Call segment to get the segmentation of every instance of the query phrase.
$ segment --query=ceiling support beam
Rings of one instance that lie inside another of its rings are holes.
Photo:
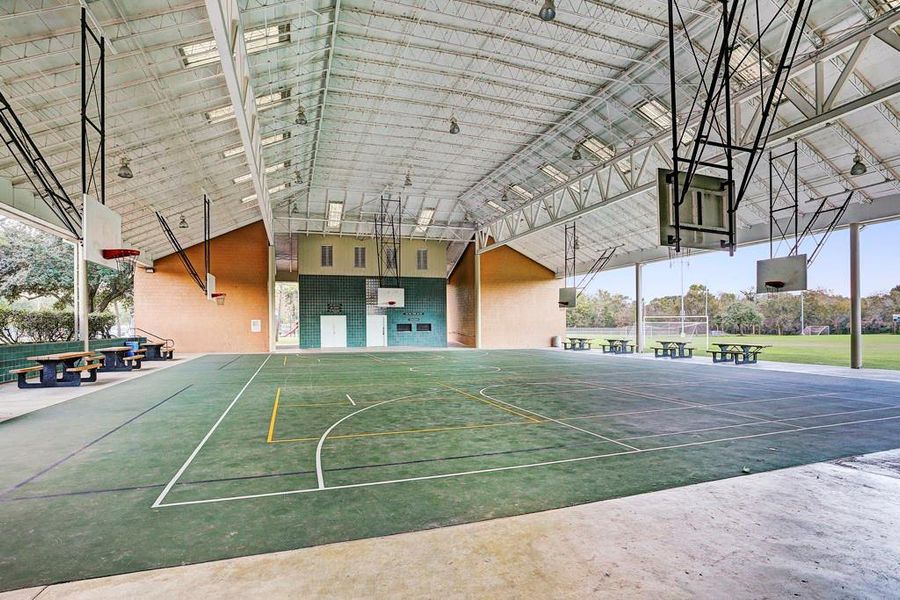
[[[224,75],[231,100],[257,198],[257,202],[270,244],[274,244],[274,233],[272,209],[270,202],[261,142],[260,127],[252,81],[252,77],[239,10],[236,0],[205,0]]]
[[[327,101],[335,54],[335,46],[341,7],[341,0],[334,0],[333,16],[331,26],[330,39],[328,49],[328,56],[325,69],[324,81],[321,93],[322,97],[320,102],[319,117],[317,121],[310,169],[310,173],[308,179],[310,186],[314,184],[319,147],[324,119],[324,115],[327,107]],[[309,215],[309,201],[307,198],[307,218]]]
[[[633,165],[637,157],[655,147],[657,153],[672,133],[664,132],[613,157],[605,163],[578,176],[569,179],[545,193],[481,226],[476,236],[477,252],[482,253],[533,233],[565,222],[617,201],[633,197],[652,188],[649,181],[641,181],[641,185],[634,185],[613,197],[595,192],[598,183],[613,176],[605,174],[626,159]],[[768,145],[773,145],[783,140],[800,138],[814,130],[854,112],[876,106],[900,94],[900,82],[875,88],[870,93],[824,110],[813,110],[803,121],[783,127],[769,136]],[[791,74],[792,78],[865,39],[875,36],[890,28],[899,19],[895,13],[881,18],[822,47],[816,54],[798,62]],[[535,219],[541,210],[568,195],[580,197],[569,200],[556,214],[550,213],[550,219]],[[755,100],[759,87],[752,86],[742,92],[734,95],[733,105]]]

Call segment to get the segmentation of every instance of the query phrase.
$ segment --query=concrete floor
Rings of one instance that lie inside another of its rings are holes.
[[[534,514],[393,536],[16,591],[0,594],[0,600],[163,598],[538,598],[900,598],[900,449],[857,458],[787,469]]]

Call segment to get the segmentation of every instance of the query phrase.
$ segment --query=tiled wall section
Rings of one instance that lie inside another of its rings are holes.
[[[347,315],[347,327],[348,347],[364,347],[366,343],[365,336],[366,316],[365,293],[365,277],[309,275],[299,275],[299,332],[301,348],[320,348],[320,315]]]
[[[325,315],[347,315],[347,325],[348,347],[366,347],[366,277],[314,275],[299,275],[300,303],[300,348],[320,348],[320,316]],[[405,289],[405,308],[387,309],[388,319],[388,345],[444,347],[447,339],[446,320],[446,280],[442,278],[404,278],[402,282]],[[412,333],[397,332],[397,323],[411,323]],[[431,332],[416,331],[418,323],[431,323]]]
[[[387,308],[388,322],[388,346],[410,346],[443,347],[447,346],[447,295],[446,278],[403,278],[402,283],[405,290],[404,308]],[[401,332],[397,330],[397,324],[411,324],[412,332]],[[431,324],[431,332],[417,331],[417,325]]]
[[[33,356],[66,352],[81,351],[82,343],[78,341],[65,342],[32,343],[9,345],[0,345],[0,382],[15,381],[18,375],[8,373],[10,369],[15,369],[35,365],[33,361],[26,360],[28,356]],[[112,346],[120,346],[127,340],[139,339],[142,343],[147,340],[143,338],[114,338],[112,339],[99,339],[90,341],[89,346],[92,350],[103,347]]]

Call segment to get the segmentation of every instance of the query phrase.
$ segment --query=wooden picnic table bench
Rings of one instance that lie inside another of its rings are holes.
[[[96,369],[76,369],[78,361],[92,355],[94,352],[70,352],[33,356],[26,359],[40,364],[11,370],[9,372],[18,376],[18,385],[19,389],[45,387],[71,387],[80,385],[83,381],[88,382],[96,381]],[[32,373],[40,373],[38,382],[28,383],[27,376]],[[86,371],[90,372],[89,378],[83,378],[81,373]],[[63,371],[58,375],[60,365]]]
[[[714,343],[713,345],[718,346],[720,350],[709,350],[706,352],[712,354],[713,362],[718,363],[732,362],[737,365],[742,364],[756,364],[758,361],[758,356],[766,348],[771,345],[755,344],[727,343]]]
[[[169,360],[173,358],[175,346],[174,345],[166,346],[166,342],[145,342],[139,345],[144,349],[145,355],[144,360],[151,361],[158,361]]]
[[[692,358],[694,349],[690,346],[690,342],[680,341],[676,341],[658,340],[659,346],[652,347],[655,358],[665,357],[674,359],[685,358]]]
[[[104,357],[101,369],[102,372],[125,371],[129,371],[136,367],[130,361],[126,361],[126,354],[132,351],[131,346],[117,346],[97,349]],[[140,362],[138,359],[137,364],[137,368],[139,368]]]
[[[591,343],[590,338],[574,337],[569,337],[568,341],[564,341],[564,349],[577,351],[582,350],[591,350]]]
[[[606,344],[601,344],[602,353],[625,354],[634,353],[635,345],[627,339],[608,338]]]

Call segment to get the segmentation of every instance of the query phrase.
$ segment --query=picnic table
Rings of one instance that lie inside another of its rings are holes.
[[[141,361],[144,357],[143,353],[129,357],[125,355],[133,349],[128,346],[117,346],[115,347],[100,348],[96,350],[103,355],[103,362],[100,371],[104,372],[123,371],[130,371],[133,369],[140,369],[141,365]]]
[[[78,386],[83,382],[91,382],[96,381],[96,371],[101,367],[98,363],[77,365],[80,360],[93,356],[94,352],[88,351],[86,352],[69,352],[28,357],[26,359],[39,363],[39,365],[10,370],[10,373],[18,374],[18,387],[22,389],[40,387],[71,387]],[[26,378],[29,373],[39,372],[39,381],[34,383],[27,382]],[[62,365],[62,371],[58,378],[58,369]],[[85,372],[89,372],[87,378],[81,375]]]
[[[144,349],[145,355],[143,360],[152,361],[162,361],[170,359],[173,357],[174,347],[164,347],[166,342],[152,342],[148,341],[139,345]]]
[[[568,341],[564,342],[564,349],[577,351],[582,350],[591,350],[591,345],[590,338],[578,337],[568,337]]]
[[[758,355],[766,348],[770,347],[770,345],[755,344],[733,343],[713,343],[720,349],[707,351],[712,355],[714,363],[732,362],[735,364],[753,364],[757,363]]]
[[[601,344],[601,346],[603,353],[624,354],[633,353],[635,347],[628,339],[610,338],[606,338],[607,344]]]
[[[673,359],[684,358],[693,358],[693,348],[689,346],[690,342],[682,341],[678,341],[658,340],[660,347],[653,347],[655,358],[668,357]]]

